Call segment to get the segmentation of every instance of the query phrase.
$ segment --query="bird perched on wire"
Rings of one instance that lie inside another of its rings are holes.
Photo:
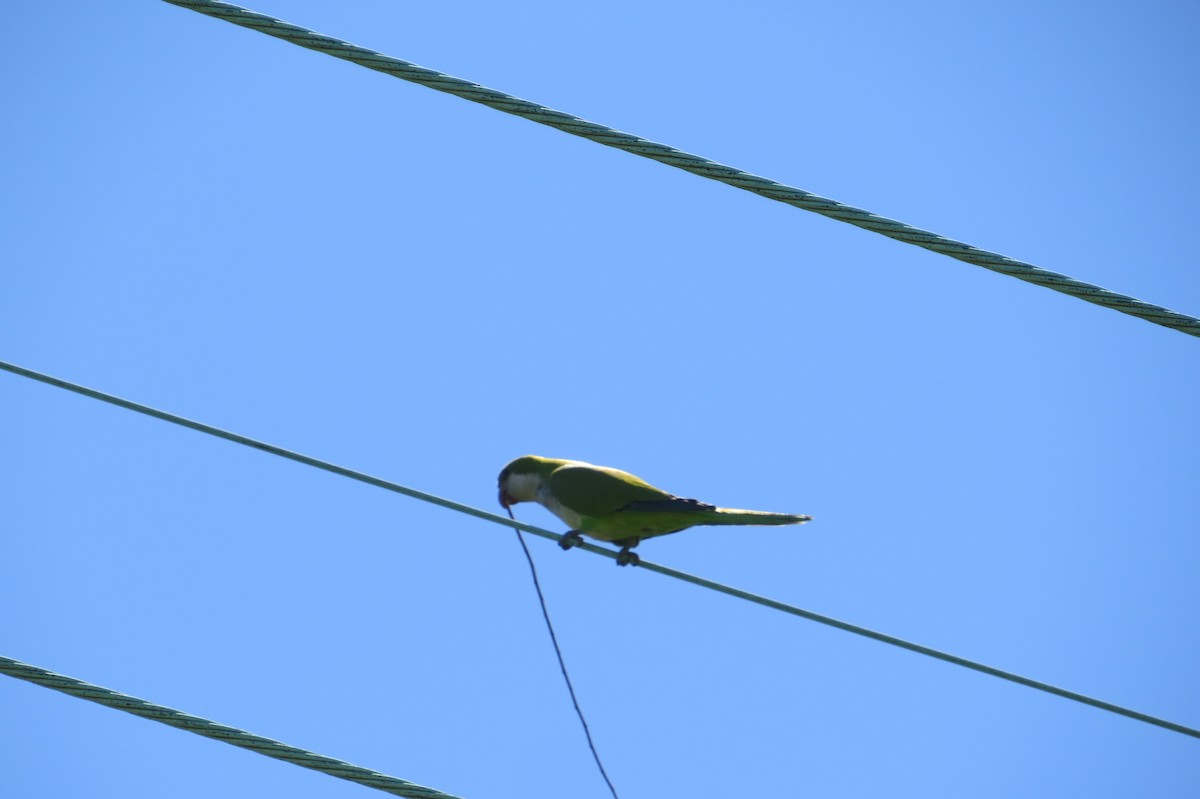
[[[645,539],[704,525],[793,525],[811,521],[811,516],[722,508],[693,499],[681,498],[662,490],[627,472],[579,461],[527,455],[509,462],[499,474],[499,502],[506,509],[520,502],[538,502],[568,525],[571,530],[558,543],[566,551],[581,541],[581,534],[600,540],[615,543],[622,547],[617,557],[618,565],[636,565],[640,559],[631,550]]]

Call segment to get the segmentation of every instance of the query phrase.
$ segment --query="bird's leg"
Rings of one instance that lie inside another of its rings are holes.
[[[633,547],[636,547],[640,541],[638,537],[633,537],[613,542],[622,546],[616,557],[616,562],[618,566],[638,565],[640,561],[639,556],[631,551]]]
[[[559,539],[558,544],[564,551],[572,548],[582,543],[582,538],[579,531],[573,530],[565,534]]]

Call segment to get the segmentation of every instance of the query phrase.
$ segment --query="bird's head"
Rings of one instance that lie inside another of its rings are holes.
[[[567,461],[529,455],[515,459],[504,466],[498,477],[499,503],[506,508],[521,502],[536,501],[540,490],[551,472]]]

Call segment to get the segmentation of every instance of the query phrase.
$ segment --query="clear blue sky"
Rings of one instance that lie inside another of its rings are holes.
[[[495,509],[495,473],[527,451],[623,467],[677,493],[727,505],[814,514],[803,529],[701,529],[643,544],[642,557],[1189,725],[1200,726],[1198,340],[158,2],[23,4],[9,11],[2,63],[0,358],[483,508]],[[473,799],[605,796],[567,698],[512,531],[0,373],[1,654]],[[814,3],[562,5],[256,2],[256,10],[1188,313],[1200,313],[1195,4]],[[1200,784],[1200,742],[535,539],[531,543],[581,701],[622,799],[653,796],[1186,797]],[[364,789],[14,680],[0,677],[0,796],[369,797]],[[521,519],[561,530],[541,508],[521,506]]]

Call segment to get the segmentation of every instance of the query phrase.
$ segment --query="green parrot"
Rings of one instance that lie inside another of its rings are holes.
[[[722,508],[693,499],[684,499],[657,488],[628,472],[578,461],[527,455],[509,462],[499,474],[499,502],[506,509],[520,502],[536,501],[570,526],[570,532],[558,542],[565,551],[581,541],[580,534],[621,545],[616,564],[622,566],[638,563],[638,556],[630,550],[644,539],[676,532],[697,525],[792,525],[811,521],[811,516]]]

